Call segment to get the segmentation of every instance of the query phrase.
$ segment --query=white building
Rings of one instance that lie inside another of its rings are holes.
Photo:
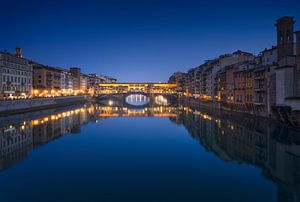
[[[264,65],[276,65],[276,64],[278,60],[278,51],[276,46],[271,46],[273,47],[269,49],[265,49],[265,50],[261,52],[261,64]]]
[[[219,56],[218,58],[213,60],[209,61],[209,66],[206,71],[206,75],[205,73],[206,78],[205,83],[206,89],[205,91],[209,99],[213,99],[214,100],[218,98],[217,92],[218,86],[217,78],[219,70],[223,70],[227,67],[233,65],[243,64],[246,62],[253,61],[254,59],[254,55],[250,53],[238,50],[239,51],[236,51],[231,54],[227,54]]]
[[[33,70],[32,65],[30,65],[28,60],[24,59],[22,56],[22,48],[16,48],[16,54],[14,55],[6,51],[0,52],[0,98],[25,98],[30,96],[32,92],[32,86]]]
[[[61,73],[61,90],[63,95],[71,95],[73,92],[73,78],[71,73],[67,70],[63,70]]]
[[[103,82],[104,83],[116,83],[117,79],[107,76],[100,75],[98,76]]]
[[[116,83],[116,79],[106,76],[94,74],[88,74],[87,85],[88,91],[93,94],[99,94],[101,90],[100,89],[99,84],[102,83]]]

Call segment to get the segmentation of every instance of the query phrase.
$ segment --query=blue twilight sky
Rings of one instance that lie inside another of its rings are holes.
[[[0,15],[1,19],[0,40],[0,50],[6,49],[13,52],[16,45],[23,47],[23,56],[45,64],[67,68],[71,66],[81,67],[84,73],[95,73],[108,75],[116,78],[120,81],[167,81],[170,74],[176,71],[185,71],[200,64],[205,60],[213,58],[221,54],[231,52],[238,49],[251,52],[256,54],[264,48],[275,44],[276,38],[274,22],[278,18],[285,15],[293,15],[296,21],[295,29],[300,29],[300,0],[253,0],[249,1],[235,0],[220,1],[214,0],[200,1],[184,0],[180,1],[174,0],[169,1],[157,0],[119,0],[95,1],[87,0],[83,1],[43,0],[0,0]]]

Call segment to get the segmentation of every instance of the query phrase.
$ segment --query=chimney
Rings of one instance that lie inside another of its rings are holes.
[[[16,51],[15,56],[21,58],[22,58],[22,48],[18,47],[16,47]]]

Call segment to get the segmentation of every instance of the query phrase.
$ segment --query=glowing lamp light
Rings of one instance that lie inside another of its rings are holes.
[[[33,92],[36,96],[39,92],[38,90],[34,90]]]

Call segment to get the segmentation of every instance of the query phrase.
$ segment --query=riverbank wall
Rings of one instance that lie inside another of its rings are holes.
[[[34,111],[51,108],[57,107],[66,106],[83,103],[88,102],[91,100],[90,96],[83,95],[81,96],[74,96],[62,97],[40,98],[29,99],[15,100],[4,100],[0,101],[0,116],[8,116],[6,115],[21,113]]]
[[[54,107],[50,107],[43,109],[33,111],[29,111],[20,113],[9,114],[5,116],[0,116],[0,127],[2,127],[8,125],[17,125],[25,121],[30,121],[34,119],[40,119],[40,118],[54,114],[62,113],[63,112],[77,109],[88,106],[90,106],[90,103],[75,103],[75,104],[64,106]]]
[[[285,108],[279,107],[273,109],[269,112],[264,108],[251,105],[236,105],[232,104],[232,105],[224,103],[218,102],[206,101],[194,98],[186,97],[180,97],[179,101],[193,108],[211,111],[214,111],[214,113],[230,114],[233,116],[245,116],[258,118],[263,119],[268,119],[279,122],[285,124],[300,127],[300,111],[293,111],[289,108]]]

